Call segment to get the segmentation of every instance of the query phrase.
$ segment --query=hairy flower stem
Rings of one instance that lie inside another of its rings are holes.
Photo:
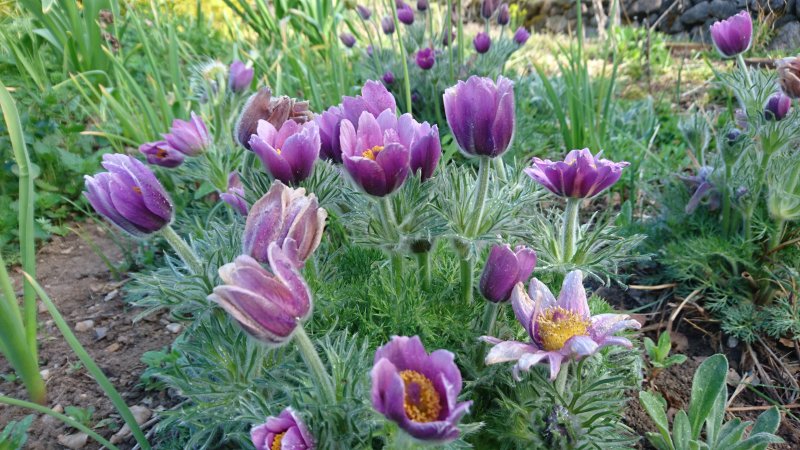
[[[174,230],[169,224],[161,230],[161,234],[170,245],[180,258],[190,269],[195,275],[204,275],[203,264],[191,248]]]
[[[774,234],[772,235],[770,249],[774,249],[778,247],[781,243],[781,239],[785,231],[786,227],[786,223],[784,219],[780,219],[776,221],[776,226]]]
[[[493,159],[495,172],[496,172],[498,179],[501,183],[506,184],[508,180],[506,173],[505,165],[503,160],[501,156],[499,156]]]
[[[475,192],[475,201],[473,210],[475,214],[467,235],[471,238],[477,237],[483,221],[483,216],[485,208],[486,196],[488,191],[490,167],[491,160],[487,157],[480,157],[477,186]]]
[[[571,261],[575,253],[575,249],[577,240],[578,220],[578,216],[581,199],[573,198],[568,198],[564,214],[564,218],[562,240],[562,262],[567,262]]]
[[[417,253],[416,256],[419,269],[420,273],[419,274],[421,282],[422,287],[425,292],[430,291],[432,283],[431,266],[431,251],[421,253]]]
[[[404,80],[404,87],[406,104],[407,108],[406,112],[412,113],[412,104],[410,83],[408,65],[408,59],[402,37],[400,36],[401,26],[397,14],[397,8],[395,0],[388,0],[391,6],[393,19],[395,27],[399,49],[400,49],[400,58],[402,62]]]
[[[748,89],[752,90],[753,86],[753,82],[751,76],[744,59],[743,55],[741,53],[737,55],[737,61],[741,71],[743,72],[746,78],[748,85]]]
[[[500,304],[491,301],[487,301],[486,303],[482,320],[481,335],[489,336],[493,334],[493,330],[495,326],[497,316],[499,310]]]
[[[560,370],[556,379],[554,383],[557,394],[558,393],[562,400],[566,400],[565,396],[566,384],[569,374],[571,362],[568,360],[561,365]],[[567,406],[566,404],[561,406]]]
[[[331,377],[325,368],[319,355],[301,323],[298,322],[294,335],[294,341],[301,354],[302,357],[315,379],[316,385],[320,388],[326,399],[331,404],[336,403],[336,395]]]
[[[730,190],[728,186],[729,181],[731,178],[731,164],[726,161],[725,168],[725,177],[722,184],[722,225],[723,235],[727,237],[730,235],[731,225],[730,223],[731,219],[731,205]]]

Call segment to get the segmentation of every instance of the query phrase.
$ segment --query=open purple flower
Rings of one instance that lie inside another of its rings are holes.
[[[512,305],[517,319],[527,332],[531,342],[505,341],[486,335],[481,339],[493,345],[485,360],[487,365],[511,361],[517,361],[514,370],[514,377],[519,380],[519,371],[526,371],[546,359],[550,366],[550,378],[555,380],[564,359],[578,359],[591,355],[603,347],[611,345],[618,345],[630,348],[633,344],[627,339],[613,335],[627,329],[638,329],[642,325],[623,314],[607,314],[591,315],[582,281],[582,272],[577,270],[567,274],[557,301],[546,286],[534,277],[526,294],[523,282],[514,287],[511,297]]]
[[[251,438],[256,450],[312,450],[316,447],[314,440],[305,424],[291,407],[287,407],[277,417],[269,416],[264,424],[254,427],[251,431]]]
[[[190,121],[186,121],[179,119],[174,119],[169,133],[162,136],[175,149],[188,156],[196,156],[202,153],[211,143],[211,139],[205,124],[199,116],[192,112]]]
[[[373,116],[377,117],[385,110],[389,109],[392,113],[396,113],[396,101],[394,97],[381,82],[373,80],[368,80],[361,89],[361,95],[355,96],[345,96],[342,98],[341,109],[345,118],[355,125],[357,124],[363,112],[368,112]]]
[[[491,250],[482,274],[479,285],[480,291],[487,300],[496,303],[504,302],[509,300],[514,286],[520,283],[525,283],[530,277],[535,267],[537,260],[537,256],[534,250],[520,245],[512,251],[511,246],[507,245],[494,245]]]
[[[320,151],[320,134],[316,124],[311,122],[301,125],[293,121],[285,121],[279,130],[267,121],[261,120],[258,125],[256,134],[252,135],[249,142],[250,147],[258,156],[269,173],[275,178],[286,184],[296,185],[310,176]]]
[[[242,62],[238,60],[234,60],[229,69],[229,89],[234,92],[241,92],[247,89],[250,85],[254,77],[254,69],[248,67]]]
[[[285,344],[290,340],[299,322],[304,320],[311,314],[312,300],[308,286],[289,255],[282,250],[277,243],[273,241],[268,248],[268,261],[271,272],[263,268],[259,262],[247,255],[238,256],[233,263],[226,264],[219,269],[219,274],[224,284],[214,288],[208,299],[218,304],[249,334],[263,343],[274,346]]]
[[[406,25],[410,25],[414,23],[414,12],[412,8],[405,4],[400,8],[398,8],[397,13],[398,20],[402,23]]]
[[[487,78],[472,76],[465,82],[461,81],[444,91],[444,105],[447,122],[463,154],[468,157],[477,156],[497,157],[507,150],[513,138],[515,127],[515,109],[513,83],[503,76],[498,77],[497,82]]]
[[[533,179],[558,196],[576,198],[591,198],[608,188],[619,180],[623,168],[630,164],[626,162],[615,162],[605,159],[599,158],[599,154],[593,156],[589,149],[570,151],[563,161],[542,160],[538,157],[533,158],[533,167],[523,170]]]
[[[263,263],[268,261],[269,246],[274,242],[278,244],[297,267],[301,267],[320,244],[328,212],[320,207],[314,194],[305,195],[305,189],[293,189],[276,180],[266,194],[253,205],[248,215],[242,239],[244,253]]]
[[[372,402],[374,408],[414,438],[428,442],[445,443],[455,440],[459,434],[458,423],[463,415],[467,413],[472,401],[458,403],[457,398],[462,388],[462,380],[460,372],[454,361],[454,355],[446,350],[437,350],[428,355],[418,336],[410,337],[394,336],[390,342],[381,347],[376,351],[373,368],[371,372],[372,384]]]
[[[346,47],[351,48],[355,45],[356,42],[356,38],[350,33],[344,32],[339,35],[339,37],[341,41]]]
[[[792,99],[782,92],[777,92],[770,97],[765,105],[764,116],[767,120],[775,121],[779,121],[786,117],[791,107]]]
[[[247,216],[249,208],[247,203],[244,198],[244,187],[237,172],[230,172],[228,179],[227,192],[220,194],[220,198],[229,205],[242,216]]]
[[[139,151],[144,154],[148,163],[151,164],[169,168],[175,168],[182,164],[184,160],[184,154],[171,147],[165,140],[145,143],[139,146]]]
[[[513,38],[516,43],[521,46],[525,44],[531,36],[529,32],[523,27],[519,27],[515,32]]]
[[[489,51],[491,44],[491,38],[487,33],[483,32],[479,32],[474,39],[473,43],[475,49],[479,54],[483,54]]]
[[[743,10],[737,14],[728,18],[728,19],[715,22],[710,28],[710,33],[716,47],[720,54],[724,57],[733,57],[745,52],[750,48],[752,41],[753,26],[751,17],[749,11]]]
[[[85,177],[86,192],[84,194],[97,213],[103,216],[112,223],[135,237],[143,237],[159,231],[171,222],[173,213],[173,205],[169,196],[150,169],[135,158],[122,154],[105,154],[101,165],[108,171]]]
[[[417,64],[421,69],[426,70],[430,70],[434,66],[435,62],[435,56],[433,48],[423,48],[417,52],[415,59]]]

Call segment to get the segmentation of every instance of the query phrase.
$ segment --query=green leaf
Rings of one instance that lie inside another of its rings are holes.
[[[644,346],[647,353],[650,358],[654,360],[657,360],[657,351],[655,343],[649,338],[645,337],[643,341]]]
[[[780,425],[781,418],[778,408],[773,406],[773,407],[759,415],[753,427],[750,431],[750,435],[748,441],[761,434],[767,434],[772,437]],[[753,448],[757,450],[765,450],[768,444],[774,442],[768,442],[754,446]]]
[[[657,448],[659,450],[672,450],[671,443],[666,442],[661,434],[651,432],[647,432],[646,437],[650,444]]]
[[[687,359],[686,355],[680,354],[676,354],[678,355],[673,355],[667,358],[664,362],[664,366],[669,366],[683,364],[686,360]]]
[[[761,432],[751,436],[747,439],[736,444],[724,450],[750,450],[765,449],[770,444],[775,444],[784,443],[783,439],[770,433]]]
[[[742,422],[740,418],[735,418],[727,423],[720,429],[719,438],[715,446],[715,448],[723,450],[728,450],[730,446],[738,443],[742,438],[746,429],[751,423],[749,422]]]
[[[726,399],[727,399],[727,392],[720,391],[706,421],[706,438],[709,445],[716,446],[722,424],[724,419]]]
[[[716,354],[705,360],[696,371],[693,382],[688,416],[691,427],[691,434],[694,439],[699,437],[703,424],[708,416],[721,390],[725,389],[725,382],[728,370],[728,363],[726,357],[721,354]]]
[[[666,408],[666,401],[659,395],[644,391],[639,392],[639,402],[654,422],[664,442],[668,444],[668,448],[675,449],[669,433],[669,425],[665,410]]]
[[[685,411],[679,410],[675,417],[673,425],[673,432],[672,434],[675,450],[690,450],[692,439],[690,423],[687,415]]]

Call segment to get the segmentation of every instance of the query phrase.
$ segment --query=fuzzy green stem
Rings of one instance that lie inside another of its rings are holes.
[[[500,305],[501,304],[490,301],[487,301],[485,307],[483,316],[481,329],[482,335],[487,336],[492,335],[495,325]]]
[[[496,173],[499,181],[504,184],[508,182],[508,177],[507,179],[505,165],[501,155],[493,159],[494,167]]]
[[[396,252],[391,254],[391,267],[395,294],[398,299],[395,309],[395,318],[394,318],[396,326],[399,327],[405,313],[405,301],[400,297],[404,289],[403,282],[403,255]]]
[[[321,389],[327,400],[331,404],[336,403],[336,396],[331,377],[325,368],[314,345],[305,331],[302,324],[298,322],[294,335],[294,341],[300,352],[305,362],[315,379],[316,385]]]
[[[782,219],[778,219],[776,222],[776,228],[771,240],[771,244],[770,248],[773,249],[778,247],[781,243],[781,239],[785,231],[786,226],[786,222]]]
[[[555,381],[555,386],[556,390],[562,399],[566,401],[565,395],[566,385],[569,374],[570,365],[570,361],[568,360],[561,364],[560,370]],[[566,406],[565,404],[561,406]]]
[[[145,436],[127,405],[119,393],[78,340],[44,289],[26,272],[25,277],[32,285],[35,291],[46,307],[56,325],[73,351],[78,357],[87,370],[94,378],[109,398],[129,428],[136,441],[143,450],[150,450],[150,446]]]
[[[726,161],[725,166],[725,178],[722,184],[722,225],[723,235],[727,237],[730,235],[731,223],[730,225],[731,217],[731,204],[729,184],[731,176],[731,164]]]
[[[743,55],[741,53],[737,55],[737,61],[741,71],[743,72],[746,78],[748,85],[748,89],[753,89],[753,82],[751,76],[744,59]]]
[[[472,304],[473,300],[473,264],[472,259],[467,256],[463,256],[460,260],[460,272],[461,294],[464,304]]]
[[[117,447],[89,428],[72,418],[66,415],[58,413],[47,407],[35,403],[0,395],[0,403],[28,409],[54,417],[69,426],[78,430],[86,434],[100,444],[111,450],[119,450]]]
[[[449,76],[450,76],[448,85],[451,85],[455,83],[455,75],[453,61],[452,22],[452,0],[447,0],[447,11],[445,17],[445,21],[446,23],[444,32],[442,38],[443,40],[445,35],[447,36],[448,46],[448,54]]]
[[[458,22],[457,25],[458,59],[459,67],[463,67],[464,63],[465,50],[464,41],[463,21],[462,12],[462,0],[457,0],[457,12],[456,14]]]
[[[581,199],[573,198],[568,198],[564,214],[564,218],[562,240],[562,250],[563,262],[570,262],[575,253],[575,249],[577,240],[578,222],[578,218]]]
[[[489,184],[489,176],[491,159],[487,157],[480,157],[478,179],[475,194],[475,201],[473,210],[475,213],[471,226],[468,232],[468,236],[472,238],[476,238],[478,234],[483,221],[483,217]]]
[[[419,274],[423,290],[427,292],[430,291],[432,283],[431,264],[431,253],[432,252],[428,251],[423,253],[417,253],[416,256],[419,269],[420,273]]]
[[[402,38],[400,35],[400,23],[397,14],[397,8],[395,0],[388,0],[391,6],[393,19],[401,58],[404,78],[404,83],[405,97],[408,114],[412,113],[411,92],[408,65],[408,59],[404,43]]]
[[[161,230],[161,234],[170,245],[180,258],[190,269],[195,275],[204,275],[203,264],[191,248],[174,230],[169,224]]]

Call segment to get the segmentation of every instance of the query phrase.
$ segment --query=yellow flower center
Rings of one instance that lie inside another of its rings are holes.
[[[283,432],[276,435],[273,440],[270,450],[281,450],[281,443],[283,438],[286,433],[287,432]]]
[[[137,186],[133,186],[132,188],[134,192],[141,195],[142,193],[142,189]]]
[[[362,156],[366,158],[374,161],[377,157],[378,153],[382,151],[384,147],[376,145],[371,148],[366,150],[362,152]]]
[[[279,155],[281,155],[281,149],[279,148],[275,148],[276,153]]]
[[[410,370],[403,370],[399,374],[404,383],[405,388],[404,409],[409,419],[418,422],[426,423],[438,420],[442,407],[440,397],[431,380],[424,375],[416,371]]]
[[[541,314],[537,320],[539,337],[543,348],[548,351],[560,350],[565,345],[566,341],[575,336],[586,335],[589,327],[590,323],[580,315],[572,311],[559,307],[555,307],[547,310]]]
[[[162,149],[158,149],[156,155],[157,157],[162,159],[168,156],[168,154],[166,150]]]

